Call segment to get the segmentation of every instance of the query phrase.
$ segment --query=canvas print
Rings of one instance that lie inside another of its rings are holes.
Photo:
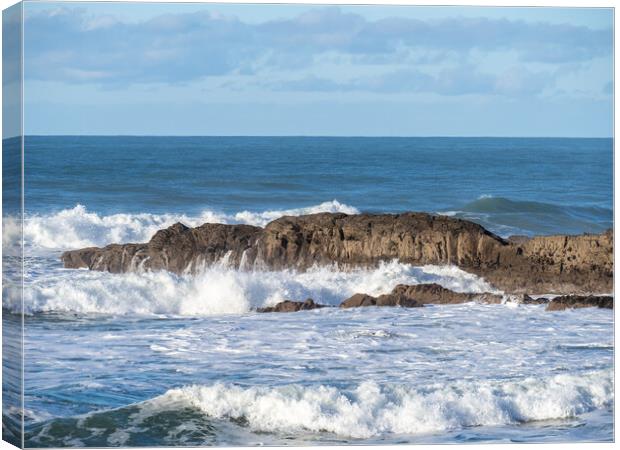
[[[26,2],[14,5],[3,12],[3,439],[19,447],[296,446],[377,444],[611,442],[614,438],[613,150],[613,10],[609,8],[523,8],[281,4]]]

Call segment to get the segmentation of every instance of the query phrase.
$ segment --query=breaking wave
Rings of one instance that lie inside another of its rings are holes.
[[[424,388],[415,388],[407,386],[381,386],[374,382],[365,382],[353,390],[343,392],[336,388],[323,386],[315,387],[289,386],[277,388],[248,388],[219,384],[212,386],[193,386],[172,390],[142,406],[141,418],[172,405],[184,404],[197,409],[210,417],[219,418],[245,419],[252,430],[259,431],[293,431],[303,429],[317,432],[326,431],[355,438],[367,438],[384,433],[411,434],[427,433],[483,425],[501,425],[540,420],[569,418],[611,403],[613,396],[613,379],[612,370],[584,375],[559,375],[548,379],[528,378],[524,380],[504,383],[482,382],[460,382],[446,386],[439,384]]]
[[[134,214],[124,213],[108,215],[101,215],[94,212],[89,212],[85,206],[77,205],[73,208],[46,215],[35,214],[26,216],[24,223],[24,242],[34,252],[72,249],[93,246],[102,246],[112,243],[146,242],[160,229],[167,227],[177,222],[181,222],[192,227],[207,223],[241,223],[259,226],[264,226],[271,221],[286,215],[300,215],[324,212],[341,212],[349,214],[360,213],[356,208],[334,200],[311,206],[285,210],[271,210],[259,212],[243,211],[233,214],[226,214],[208,209],[193,217],[183,214],[156,214],[144,213]],[[5,249],[20,239],[20,222],[11,217],[3,217],[3,244]]]
[[[32,434],[33,442],[44,442],[56,422],[64,421],[64,438],[83,445],[127,445],[132,443],[134,433],[139,434],[153,426],[151,433],[156,433],[158,423],[167,423],[165,442],[185,437],[183,444],[202,445],[226,420],[230,423],[225,429],[242,428],[254,433],[293,436],[310,433],[327,433],[351,439],[366,439],[396,435],[416,435],[464,429],[469,427],[511,425],[534,421],[570,418],[612,405],[614,397],[612,369],[580,374],[565,374],[544,378],[535,377],[506,381],[473,380],[423,386],[381,384],[371,381],[346,389],[323,385],[307,386],[293,384],[277,387],[243,387],[231,384],[195,385],[173,389],[155,398],[115,410],[93,413],[79,419],[58,419],[39,428],[38,433]],[[111,424],[102,430],[100,423]]]
[[[294,270],[272,271],[243,271],[215,265],[196,275],[178,275],[165,271],[116,274],[95,271],[58,269],[42,273],[32,266],[30,272],[36,274],[24,289],[25,311],[30,314],[41,312],[62,312],[141,315],[202,316],[216,314],[235,314],[247,312],[256,307],[273,305],[285,299],[303,300],[309,297],[320,303],[336,306],[353,294],[359,292],[375,295],[389,292],[399,283],[414,284],[435,282],[455,291],[466,292],[489,292],[493,290],[483,279],[452,266],[427,266],[417,267],[393,261],[376,267],[341,271],[334,267],[316,267],[304,272]],[[20,296],[5,292],[3,307],[14,312],[21,312]]]

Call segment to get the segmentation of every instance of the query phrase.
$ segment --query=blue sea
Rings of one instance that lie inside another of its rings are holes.
[[[613,312],[595,309],[545,313],[543,305],[519,305],[508,300],[502,305],[438,305],[412,309],[397,308],[325,309],[286,314],[257,314],[252,310],[288,299],[315,301],[335,306],[357,291],[375,295],[391,291],[395,285],[434,282],[460,292],[498,292],[483,279],[451,266],[412,266],[394,260],[369,269],[341,270],[336,267],[315,267],[305,272],[234,270],[222,262],[197,274],[177,275],[166,272],[114,274],[62,268],[58,257],[64,250],[115,243],[146,242],[157,230],[180,221],[192,227],[206,222],[264,224],[279,217],[327,211],[344,213],[422,211],[470,219],[501,236],[597,233],[613,226],[613,140],[607,139],[262,137],[57,137],[29,136],[25,138],[24,305],[18,299],[20,225],[17,217],[19,149],[16,141],[4,140],[3,303],[5,393],[15,401],[4,404],[3,421],[8,431],[19,422],[12,381],[17,375],[20,350],[17,334],[22,310],[25,314],[24,369],[26,447],[351,444],[613,441]]]

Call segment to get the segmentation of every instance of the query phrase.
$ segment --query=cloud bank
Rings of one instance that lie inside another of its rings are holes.
[[[309,11],[293,17],[254,24],[210,11],[187,14],[168,14],[137,22],[124,22],[110,15],[93,15],[84,10],[69,8],[35,11],[26,16],[26,79],[72,83],[91,83],[110,88],[152,83],[176,84],[194,82],[212,77],[235,77],[234,86],[244,85],[274,91],[325,92],[367,92],[387,95],[405,92],[438,94],[448,96],[472,94],[499,95],[535,95],[551,87],[559,75],[582,68],[598,58],[611,58],[613,32],[581,26],[481,18],[448,18],[431,20],[391,17],[372,21],[358,14],[346,13],[334,6]],[[492,68],[484,68],[487,60],[497,61]],[[328,74],[324,68],[327,63],[336,68]],[[599,87],[597,91],[603,95],[611,89]]]

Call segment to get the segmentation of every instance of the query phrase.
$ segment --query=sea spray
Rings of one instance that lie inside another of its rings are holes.
[[[82,313],[145,315],[198,316],[217,314],[237,314],[247,312],[254,308],[273,305],[285,299],[302,300],[309,297],[320,303],[337,306],[346,298],[358,292],[378,295],[389,292],[398,284],[438,283],[447,288],[460,292],[490,292],[494,289],[481,278],[452,266],[427,266],[417,267],[395,261],[380,263],[376,268],[360,268],[339,271],[337,267],[314,267],[307,271],[286,270],[274,271],[234,270],[222,264],[205,268],[198,274],[177,275],[166,271],[116,274],[84,270],[57,269],[40,273],[32,265],[30,271],[38,275],[28,277],[24,293],[26,313],[59,311]],[[21,305],[8,303],[13,296],[7,295],[3,307],[14,312],[21,312]]]
[[[264,226],[271,221],[286,215],[300,215],[324,212],[355,214],[360,213],[356,208],[333,200],[310,206],[281,210],[271,210],[256,212],[244,210],[233,214],[225,214],[208,208],[196,215],[177,214],[125,213],[102,215],[89,211],[86,206],[80,205],[49,214],[26,214],[24,224],[24,240],[28,250],[27,254],[40,254],[56,250],[64,250],[94,246],[103,246],[113,243],[146,242],[159,230],[178,222],[193,227],[208,223],[240,223],[258,226]],[[19,221],[12,217],[4,217],[3,240],[5,244],[16,241],[20,238],[21,228]]]

